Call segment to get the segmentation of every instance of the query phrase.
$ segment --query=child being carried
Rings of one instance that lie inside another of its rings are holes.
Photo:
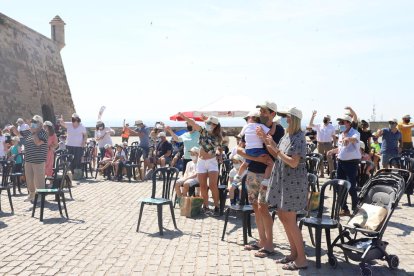
[[[264,155],[268,155],[268,153],[264,146],[262,139],[257,135],[256,130],[258,127],[262,128],[266,136],[270,130],[270,129],[263,124],[260,123],[260,115],[259,111],[253,111],[248,114],[246,118],[248,124],[244,126],[240,134],[239,135],[245,137],[245,150],[246,154],[250,156],[257,157]],[[236,184],[241,181],[243,177],[247,172],[248,165],[252,160],[247,159],[240,167],[236,176],[235,176],[232,184]],[[264,186],[268,186],[271,174],[273,163],[267,165],[264,178],[261,184]]]

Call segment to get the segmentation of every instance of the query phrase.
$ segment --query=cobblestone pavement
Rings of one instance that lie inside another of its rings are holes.
[[[360,274],[357,263],[346,264],[341,251],[334,251],[340,262],[336,271],[330,268],[324,251],[321,270],[315,268],[314,249],[311,245],[307,231],[303,230],[309,262],[309,268],[300,272],[284,272],[280,265],[274,264],[274,259],[279,258],[288,252],[288,244],[280,222],[276,220],[274,226],[274,241],[277,254],[270,258],[260,259],[253,256],[254,252],[243,251],[241,221],[237,217],[230,218],[225,241],[221,241],[223,218],[203,217],[192,219],[180,217],[178,207],[175,211],[179,230],[174,230],[169,210],[164,207],[164,236],[159,236],[155,206],[145,206],[140,232],[136,232],[138,212],[138,199],[150,195],[150,182],[117,182],[88,179],[73,188],[74,200],[68,202],[69,221],[60,217],[56,204],[51,197],[46,205],[43,223],[39,221],[39,209],[33,219],[31,215],[31,204],[24,202],[25,196],[13,197],[15,214],[11,215],[7,197],[2,193],[1,198],[3,211],[0,215],[0,274],[5,275],[49,275],[62,274],[79,275],[205,275],[209,274],[220,275],[342,275]],[[378,261],[373,266],[374,275],[414,275],[414,207],[407,207],[405,196],[393,217],[384,237],[390,244],[387,251],[400,257],[400,269],[391,272],[384,261]],[[257,231],[254,227],[252,236],[257,237]],[[327,249],[325,243],[321,247]]]

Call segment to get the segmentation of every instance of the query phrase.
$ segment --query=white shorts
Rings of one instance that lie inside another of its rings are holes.
[[[184,184],[188,184],[190,188],[191,187],[192,187],[200,183],[198,182],[197,178],[192,178],[194,179],[189,179],[185,181],[182,180],[184,179],[178,179],[176,183],[176,185],[183,186]]]
[[[218,162],[216,158],[214,157],[215,158],[207,159],[207,160],[199,158],[197,162],[196,169],[197,173],[203,173],[214,172],[218,172],[219,170],[218,166]]]

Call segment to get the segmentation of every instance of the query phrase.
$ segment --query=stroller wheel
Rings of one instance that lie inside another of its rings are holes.
[[[399,260],[398,256],[394,255],[389,255],[387,259],[388,264],[390,269],[394,269],[398,268],[399,264]]]
[[[328,260],[330,265],[333,269],[336,269],[338,264],[338,262],[336,258],[337,257],[331,256],[330,255]]]

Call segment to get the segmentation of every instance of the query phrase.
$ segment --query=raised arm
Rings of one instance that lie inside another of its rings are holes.
[[[352,121],[356,123],[358,123],[358,118],[356,112],[351,108],[353,107],[348,106],[344,108],[348,110],[349,110],[350,113],[352,117]]]
[[[67,128],[66,123],[64,121],[63,116],[62,114],[59,120],[60,127],[61,125],[63,128]]]
[[[311,119],[309,123],[308,128],[313,128],[315,126],[314,123],[314,119],[316,116],[317,112],[315,109],[312,113]]]
[[[200,131],[201,127],[192,119],[186,116],[181,112],[179,112],[178,115],[186,121],[189,125],[193,127],[194,130],[199,131]]]
[[[165,130],[170,134],[174,141],[179,142],[180,142],[180,140],[178,136],[173,132],[170,126],[165,126]]]

